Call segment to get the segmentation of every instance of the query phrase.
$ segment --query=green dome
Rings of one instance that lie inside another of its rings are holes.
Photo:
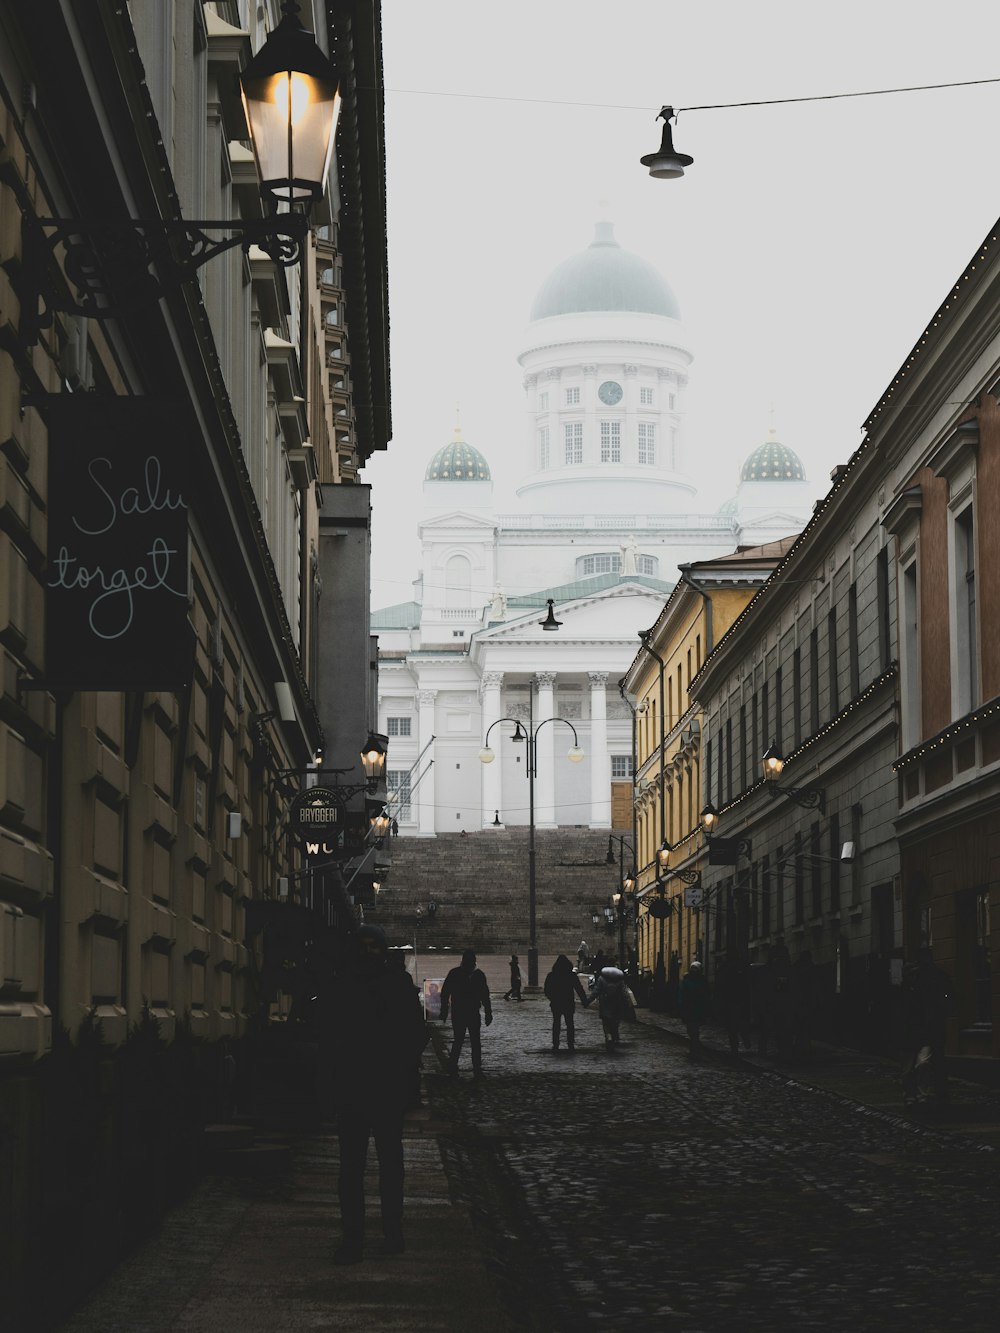
[[[586,250],[564,261],[554,269],[539,289],[531,309],[530,319],[534,321],[553,316],[591,311],[622,311],[646,313],[680,319],[679,305],[673,291],[653,265],[636,255],[622,249],[613,234],[613,226],[609,221],[596,224],[595,239]]]
[[[773,429],[767,440],[751,453],[742,466],[740,477],[742,481],[786,481],[791,480],[802,481],[806,479],[803,465],[795,452],[775,439]]]
[[[480,451],[459,438],[456,430],[456,439],[438,450],[428,465],[425,474],[425,481],[491,481],[489,465]]]

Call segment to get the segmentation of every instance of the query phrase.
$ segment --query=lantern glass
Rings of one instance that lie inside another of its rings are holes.
[[[766,781],[776,781],[780,776],[785,765],[783,757],[773,741],[762,757],[763,776]]]
[[[484,746],[480,751],[478,756],[481,763],[488,764],[493,762],[495,758],[495,753],[492,748],[488,746]]]
[[[386,757],[386,746],[374,734],[370,734],[361,753],[362,764],[367,778],[371,781],[376,781],[382,776]]]
[[[240,78],[241,93],[254,150],[262,195],[288,204],[319,199],[324,193],[341,101],[336,69],[295,15],[287,12],[257,55],[249,63]]]
[[[567,757],[572,763],[581,763],[585,756],[583,749],[579,745],[574,745],[568,750]]]

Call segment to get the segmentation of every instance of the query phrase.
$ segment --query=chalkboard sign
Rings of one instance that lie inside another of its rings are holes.
[[[48,398],[45,413],[49,431],[48,562],[46,577],[46,685],[95,690],[179,689],[189,682],[192,663],[192,635],[189,625],[188,442],[176,407],[158,400],[85,394],[64,394]]]

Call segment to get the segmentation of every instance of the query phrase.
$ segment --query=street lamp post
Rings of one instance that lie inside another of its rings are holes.
[[[607,857],[608,864],[614,864],[612,843],[616,841],[618,845],[619,873],[619,889],[613,897],[618,915],[619,945],[619,963],[624,967],[625,957],[625,925],[628,908],[627,897],[634,893],[636,880],[636,871],[634,865],[636,855],[634,846],[622,835],[609,834]],[[626,876],[624,861],[624,851],[627,846],[633,857],[633,867]]]
[[[571,762],[580,763],[584,757],[574,725],[561,717],[544,718],[536,727],[533,723],[533,685],[529,692],[529,716],[527,730],[518,719],[507,717],[497,718],[487,730],[479,757],[482,763],[492,763],[496,757],[489,745],[490,732],[501,722],[513,722],[515,727],[512,743],[526,743],[526,757],[529,788],[529,839],[528,850],[529,906],[528,984],[533,987],[538,985],[538,961],[536,915],[536,880],[534,794],[538,732],[549,723],[559,722],[569,727],[573,734],[573,743],[566,756]]]

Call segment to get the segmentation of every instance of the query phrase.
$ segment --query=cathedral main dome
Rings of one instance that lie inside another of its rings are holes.
[[[560,263],[544,281],[533,302],[529,319],[535,321],[554,316],[593,311],[618,311],[655,314],[679,320],[681,316],[677,299],[666,281],[651,263],[623,249],[614,237],[612,222],[597,222],[594,240],[586,250]]]

